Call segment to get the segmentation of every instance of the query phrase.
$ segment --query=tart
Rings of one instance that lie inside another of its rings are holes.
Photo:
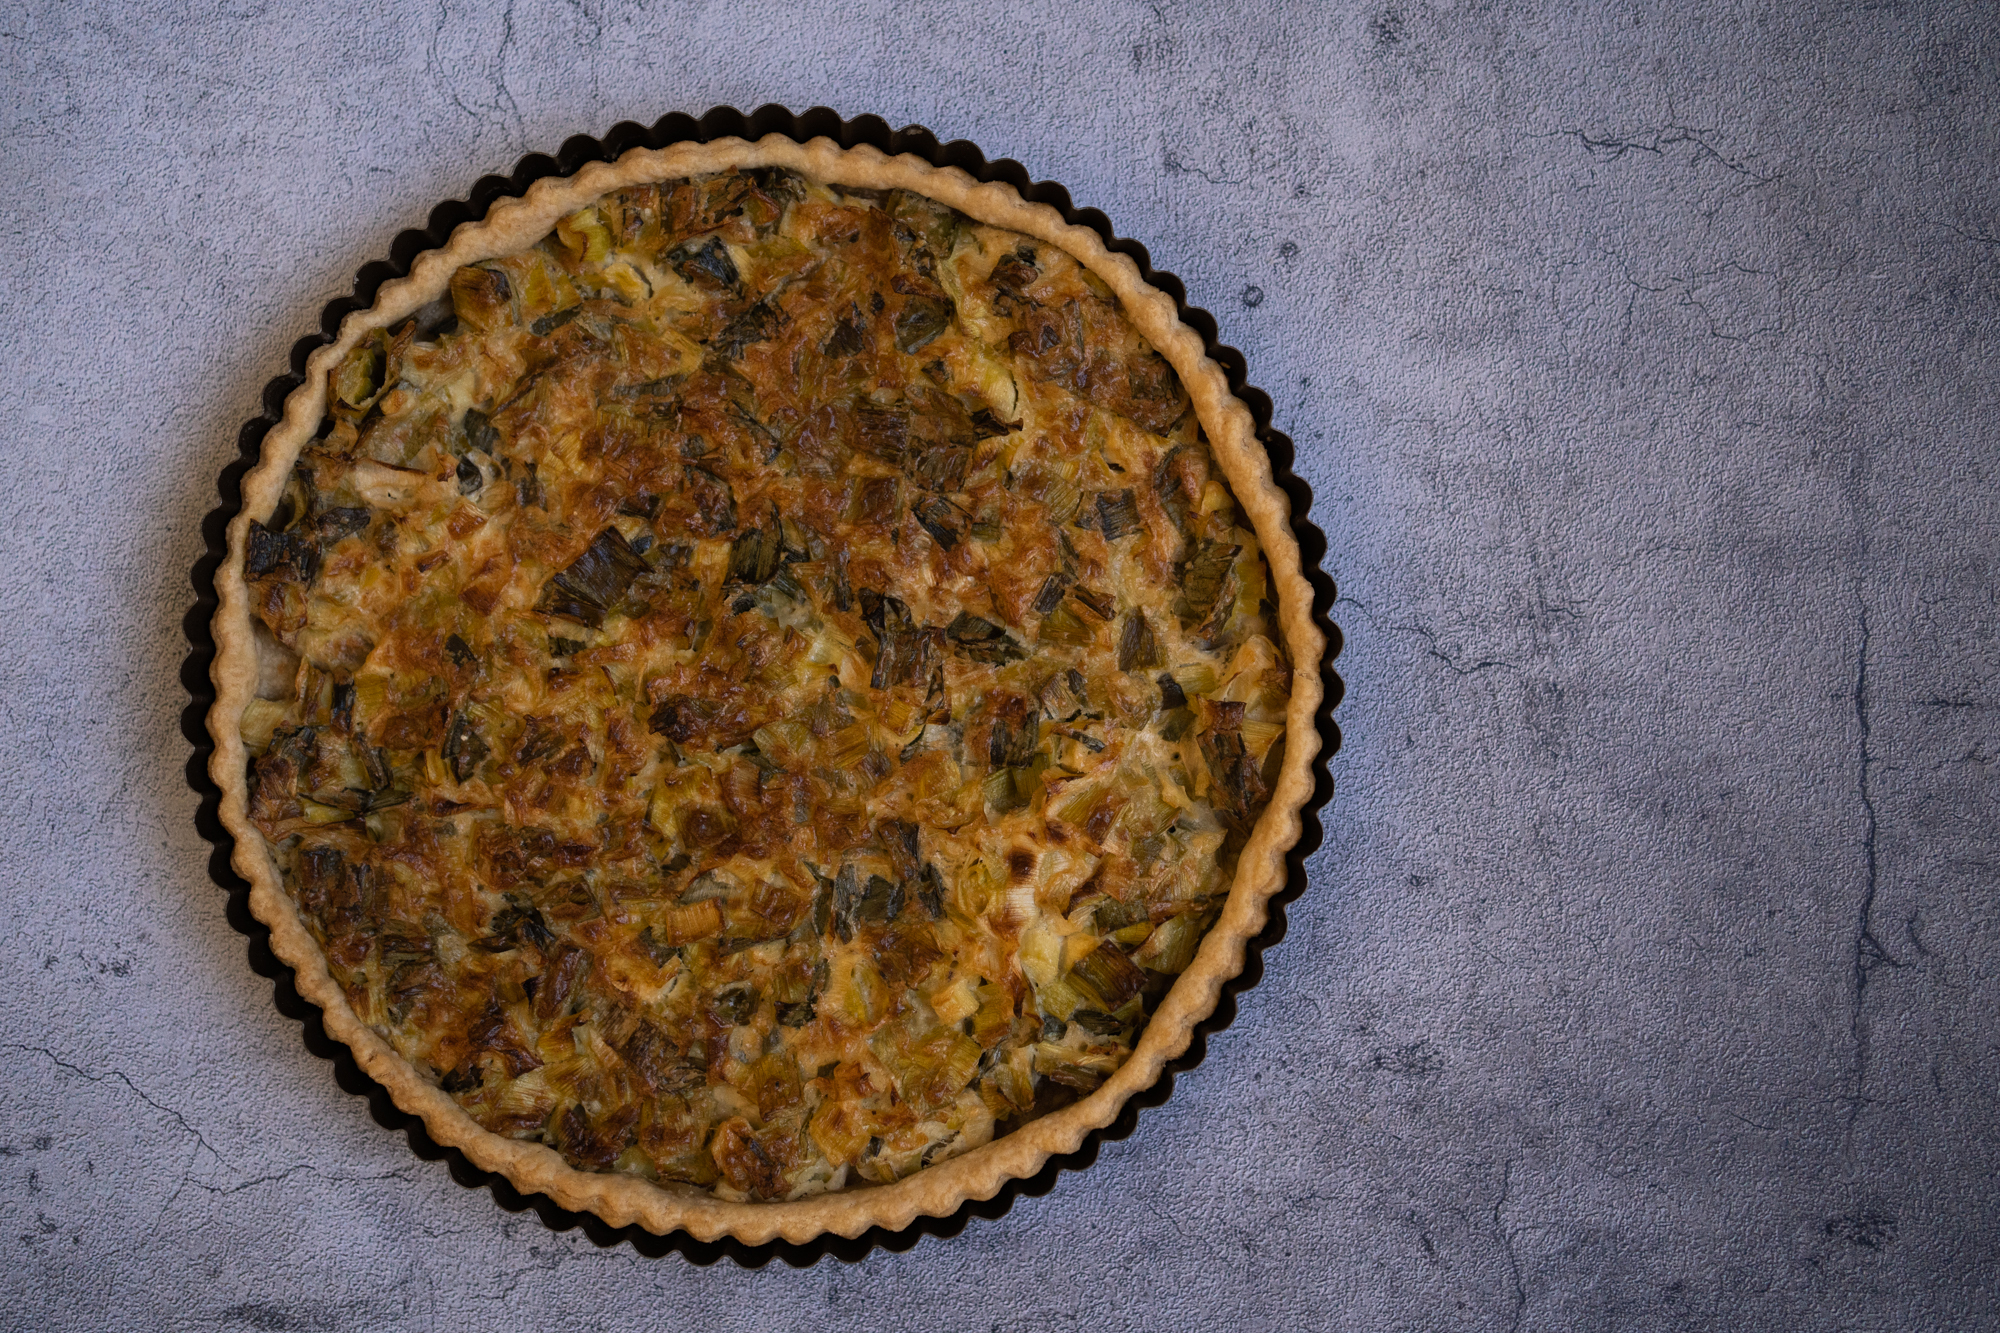
[[[213,775],[254,911],[328,1026],[400,1105],[480,1166],[611,1222],[759,1242],[904,1225],[991,1193],[1104,1125],[1184,1047],[1262,922],[1311,788],[1321,645],[1287,512],[1244,408],[1168,299],[1090,232],[1007,189],[909,158],[774,137],[638,151],[532,188],[426,254],[314,356],[250,475],[217,586]]]

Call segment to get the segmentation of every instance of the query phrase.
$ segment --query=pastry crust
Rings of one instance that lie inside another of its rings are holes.
[[[1066,223],[1054,209],[1024,201],[1014,190],[910,157],[772,135],[754,143],[736,139],[629,152],[613,164],[590,164],[571,177],[539,181],[521,198],[498,201],[484,221],[459,227],[444,248],[419,255],[408,277],[384,284],[373,307],[347,317],[337,340],[309,357],[305,382],[287,398],[283,418],[266,437],[260,462],[243,479],[243,507],[229,527],[229,556],[217,572],[211,775],[222,792],[220,817],[235,841],[233,865],[251,883],[250,909],[271,930],[272,950],[294,970],[300,993],[323,1009],[325,1025],[403,1110],[421,1117],[432,1136],[526,1191],[544,1193],[566,1209],[592,1211],[614,1226],[636,1223],[659,1234],[679,1229],[704,1242],[728,1235],[746,1243],[803,1242],[828,1231],[852,1238],[872,1226],[898,1231],[922,1215],[946,1216],[968,1200],[989,1198],[1009,1180],[1035,1174],[1050,1156],[1075,1151],[1089,1133],[1112,1122],[1128,1098],[1154,1083],[1216,1004],[1222,985],[1241,970],[1245,945],[1265,924],[1268,900],[1286,881],[1285,855],[1300,834],[1300,810],[1312,794],[1323,639],[1311,620],[1311,591],[1289,521],[1289,499],[1276,485],[1248,412],[1168,296],[1144,282],[1132,261],[1107,249],[1096,232]],[[1156,1008],[1130,1058],[1091,1094],[976,1149],[888,1185],[788,1202],[734,1203],[691,1187],[577,1170],[550,1147],[501,1137],[483,1128],[355,1014],[283,884],[269,849],[249,817],[242,715],[256,691],[259,664],[244,566],[251,522],[271,517],[293,465],[325,413],[329,371],[364,337],[398,323],[441,295],[459,267],[530,246],[563,217],[608,192],[635,185],[752,166],[784,167],[844,188],[909,190],[951,206],[979,223],[1018,232],[1060,248],[1098,277],[1119,300],[1130,323],[1177,371],[1227,480],[1266,557],[1286,655],[1295,666],[1286,722],[1287,746],[1268,805],[1243,848],[1224,908],[1190,965]]]

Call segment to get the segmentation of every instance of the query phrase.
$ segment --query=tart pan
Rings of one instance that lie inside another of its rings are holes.
[[[232,892],[232,923],[269,941],[258,970],[278,975],[281,1009],[307,1019],[309,1046],[342,1064],[343,1087],[369,1091],[379,1120],[404,1123],[419,1151],[449,1150],[461,1181],[491,1184],[503,1203],[534,1194],[554,1226],[595,1218],[595,1239],[669,1237],[691,1253],[730,1250],[751,1263],[759,1252],[805,1263],[825,1252],[853,1258],[888,1237],[955,1232],[971,1214],[999,1215],[1017,1193],[1046,1191],[1060,1168],[1088,1165],[1101,1139],[1129,1134],[1139,1106],[1164,1101],[1175,1073],[1200,1062],[1204,1037],[1233,1018],[1232,994],[1259,979],[1262,949],[1283,936],[1282,903],[1303,889],[1303,858],[1319,840],[1314,815],[1331,791],[1324,761],[1339,741],[1330,714],[1341,684],[1328,665],[1340,639],[1326,615],[1334,590],[1316,567],[1325,542],[1302,518],[1309,492],[1288,470],[1290,442],[1268,429],[1268,398],[1243,386],[1240,355],[1216,345],[1212,320],[1185,306],[1179,282],[1146,266],[1144,248],[1116,239],[1101,213],[1074,210],[1061,187],[1030,184],[1016,163],[988,163],[966,144],[941,145],[921,128],[893,134],[875,117],[846,123],[822,108],[798,117],[767,107],[749,117],[721,108],[697,122],[670,116],[649,131],[623,124],[602,141],[571,139],[559,160],[525,158],[512,179],[482,179],[468,204],[440,204],[427,231],[399,235],[389,262],[362,269],[354,298],[327,306],[320,335],[294,346],[293,373],[266,386],[266,415],[243,428],[243,457],[223,474],[224,503],[205,524],[210,550],[194,574],[203,598],[187,617],[196,646],[183,673],[197,694],[186,722],[208,713],[191,776],[205,766],[203,830],[218,846],[211,870]],[[269,515],[293,461],[322,416],[326,372],[357,338],[433,299],[459,265],[533,243],[561,215],[621,186],[755,164],[788,166],[837,185],[909,188],[951,204],[978,220],[1033,235],[1067,250],[1116,290],[1134,324],[1179,370],[1216,455],[1268,555],[1286,649],[1295,666],[1287,755],[1271,801],[1243,851],[1225,909],[1191,966],[1161,1002],[1130,1060],[1094,1093],[964,1155],[888,1185],[777,1203],[730,1203],[699,1190],[571,1169],[552,1148],[491,1135],[421,1076],[349,1009],[245,814],[244,750],[236,726],[256,677],[241,559],[249,520]],[[198,688],[203,666],[215,689]]]

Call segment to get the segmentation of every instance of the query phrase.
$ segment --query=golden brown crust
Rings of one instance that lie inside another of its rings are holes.
[[[218,572],[212,775],[223,793],[221,817],[236,841],[234,865],[251,883],[251,910],[271,928],[273,950],[296,970],[299,991],[324,1009],[326,1029],[354,1049],[359,1064],[439,1139],[526,1190],[546,1193],[564,1207],[594,1211],[615,1226],[635,1222],[657,1232],[679,1229],[705,1241],[726,1234],[754,1244],[781,1237],[797,1243],[829,1230],[850,1237],[874,1225],[898,1230],[920,1215],[941,1215],[1039,1169],[1050,1155],[1072,1151],[1188,1045],[1194,1025],[1212,1010],[1223,983],[1241,969],[1245,943],[1264,923],[1268,898],[1285,883],[1284,854],[1299,835],[1299,811],[1311,794],[1322,641],[1310,618],[1311,593],[1290,526],[1288,500],[1275,485],[1249,416],[1194,332],[1180,322],[1171,299],[1144,283],[1131,261],[1108,251],[1094,231],[1065,224],[1051,208],[1025,203],[1014,191],[910,158],[772,136],[754,144],[733,140],[629,153],[614,164],[593,164],[567,180],[540,181],[521,199],[498,202],[483,223],[463,225],[444,248],[419,257],[409,277],[384,285],[373,308],[348,317],[335,344],[316,352],[244,486],[244,506],[230,527],[230,557]],[[880,1188],[785,1203],[731,1203],[692,1189],[574,1170],[548,1147],[505,1139],[485,1131],[357,1017],[329,973],[323,955],[282,886],[267,847],[248,818],[244,745],[237,730],[259,670],[243,567],[250,522],[270,516],[295,460],[323,416],[328,372],[365,335],[398,322],[442,293],[453,272],[469,262],[522,249],[548,232],[558,218],[616,188],[739,167],[784,166],[830,184],[867,189],[905,188],[950,205],[980,222],[1030,235],[1065,250],[1103,281],[1119,299],[1131,323],[1178,371],[1223,471],[1268,560],[1287,657],[1297,665],[1287,719],[1288,745],[1269,805],[1239,856],[1235,885],[1196,959],[1160,1004],[1131,1058],[1090,1096],[961,1156]]]

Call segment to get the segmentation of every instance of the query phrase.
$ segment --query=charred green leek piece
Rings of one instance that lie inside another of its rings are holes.
[[[551,579],[543,591],[542,608],[552,613],[595,627],[601,626],[607,612],[621,600],[635,578],[646,571],[647,565],[616,527],[607,527],[572,564]]]

